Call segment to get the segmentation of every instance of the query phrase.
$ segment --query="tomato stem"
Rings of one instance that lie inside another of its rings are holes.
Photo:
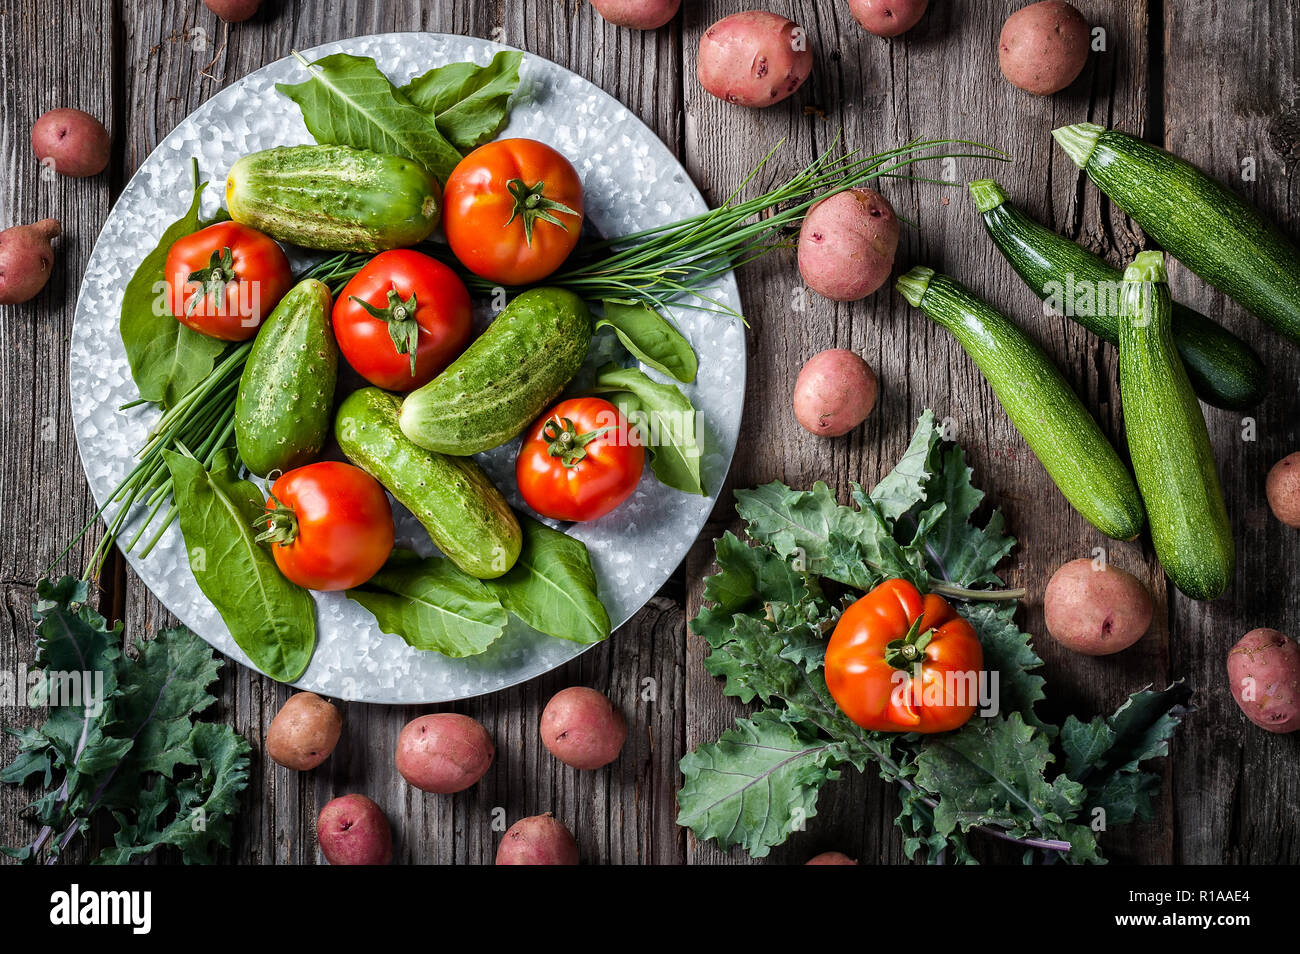
[[[573,421],[567,417],[562,419],[551,418],[543,426],[542,436],[548,442],[548,455],[559,458],[566,468],[574,467],[587,456],[586,445],[615,428],[610,426],[579,434]]]
[[[265,530],[256,537],[257,542],[267,542],[275,545],[286,546],[291,544],[297,539],[299,531],[298,519],[293,509],[284,505],[271,493],[270,499],[274,506],[268,505],[263,513],[258,516],[254,522],[254,527],[264,522],[268,525]]]
[[[526,242],[531,247],[534,226],[537,219],[551,223],[566,231],[570,230],[568,225],[552,213],[558,212],[578,217],[579,213],[564,204],[551,199],[544,194],[545,184],[543,180],[530,187],[520,179],[511,179],[506,186],[515,201],[510,218],[505,223],[507,227],[517,218],[522,216]]]
[[[199,286],[188,300],[185,307],[187,316],[191,314],[199,307],[209,294],[212,295],[215,307],[219,312],[224,306],[225,290],[229,283],[237,280],[233,259],[233,253],[229,247],[223,247],[212,252],[208,266],[190,273],[186,282],[187,287],[193,285]]]
[[[352,294],[348,298],[373,318],[386,323],[392,341],[398,354],[409,354],[411,375],[415,375],[418,346],[419,326],[416,320],[418,305],[417,298],[414,292],[407,300],[402,300],[394,284],[388,292],[386,304],[382,307],[374,305]]]

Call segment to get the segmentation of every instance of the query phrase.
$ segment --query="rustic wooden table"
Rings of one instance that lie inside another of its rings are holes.
[[[294,49],[360,34],[419,30],[487,36],[559,62],[621,99],[675,151],[708,199],[719,202],[780,138],[786,170],[824,150],[841,130],[847,144],[876,152],[915,137],[958,135],[996,143],[1016,157],[1013,165],[959,167],[961,180],[995,172],[1016,202],[1117,263],[1143,246],[1142,236],[1052,145],[1049,128],[1089,119],[1139,134],[1201,164],[1300,233],[1300,195],[1291,176],[1300,157],[1300,9],[1282,0],[1252,4],[1075,1],[1106,38],[1077,83],[1053,98],[1034,98],[1007,85],[996,68],[996,34],[1016,0],[936,0],[920,26],[893,43],[867,35],[849,17],[845,0],[783,0],[768,5],[807,27],[818,61],[812,78],[794,99],[762,112],[731,107],[704,93],[694,77],[695,48],[706,25],[745,6],[740,0],[691,1],[668,27],[648,35],[607,26],[583,0],[383,0],[268,0],[255,21],[226,27],[196,1],[31,0],[0,9],[1,225],[56,215],[65,228],[50,289],[31,305],[0,310],[3,372],[0,453],[0,665],[10,672],[31,659],[30,609],[36,581],[93,510],[74,443],[67,394],[67,346],[81,273],[109,208],[138,165],[180,119],[229,83]],[[1222,663],[1229,645],[1258,624],[1300,631],[1300,552],[1297,535],[1272,519],[1263,500],[1263,475],[1274,460],[1298,447],[1300,352],[1175,264],[1175,294],[1258,343],[1275,385],[1252,419],[1211,409],[1207,415],[1239,544],[1236,585],[1212,605],[1182,599],[1165,581],[1147,543],[1110,544],[1071,511],[1010,425],[977,371],[950,339],[887,291],[859,303],[793,305],[799,277],[791,256],[777,254],[739,275],[751,327],[745,421],[729,484],[873,482],[897,460],[922,408],[953,418],[977,476],[1020,540],[1005,574],[1037,595],[1056,566],[1102,545],[1155,592],[1159,611],[1149,636],[1117,658],[1074,657],[1043,637],[1034,644],[1044,659],[1053,713],[1109,711],[1132,689],[1186,677],[1200,709],[1181,728],[1167,763],[1158,820],[1103,837],[1113,861],[1190,862],[1300,862],[1300,735],[1275,737],[1247,725],[1227,693]],[[703,646],[688,631],[715,536],[734,519],[728,495],[674,580],[609,641],[561,670],[517,688],[454,707],[484,722],[498,743],[498,764],[477,788],[454,797],[423,796],[395,773],[391,756],[400,726],[424,709],[346,704],[344,740],[322,769],[300,776],[260,756],[265,729],[289,690],[229,663],[221,674],[219,714],[250,739],[257,755],[230,862],[311,863],[319,859],[313,829],[318,807],[335,794],[359,789],[378,800],[394,824],[400,862],[483,863],[494,857],[493,809],[513,818],[550,810],[575,830],[584,860],[603,863],[746,863],[746,856],[698,843],[674,825],[678,758],[729,725],[739,710],[703,668]],[[963,191],[893,181],[882,189],[908,220],[898,264],[929,263],[956,275],[1029,327],[1115,437],[1121,437],[1114,351],[1065,319],[1048,318],[985,238]],[[848,778],[830,787],[814,820],[769,859],[786,864],[834,847],[869,862],[901,862],[894,791],[876,779]],[[866,426],[839,441],[816,440],[795,425],[788,399],[801,362],[828,346],[856,349],[878,370],[884,391]],[[543,751],[536,729],[540,708],[556,689],[582,683],[609,693],[630,717],[629,744],[610,770],[578,774]],[[77,106],[105,119],[115,142],[110,170],[95,179],[42,181],[27,138],[31,122],[53,106]],[[135,632],[152,632],[175,621],[117,558],[104,574],[100,607]],[[17,840],[24,792],[0,788],[0,842]],[[1032,599],[1020,625],[1043,634],[1041,609]],[[31,710],[4,708],[4,724],[32,722]],[[68,565],[82,565],[94,540],[85,541]],[[654,679],[655,699],[642,698],[646,678]]]

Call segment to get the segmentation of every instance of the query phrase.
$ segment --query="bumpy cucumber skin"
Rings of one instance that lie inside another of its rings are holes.
[[[352,393],[339,407],[335,421],[335,436],[346,457],[377,480],[420,520],[436,546],[463,571],[480,579],[493,579],[506,573],[518,559],[523,540],[518,520],[499,491],[474,460],[431,452],[412,444],[398,428],[399,397],[376,388],[365,388]]]
[[[1257,354],[1249,345],[1201,313],[1174,302],[1173,309],[1173,332],[1175,343],[1196,393],[1209,404],[1225,409],[1243,410],[1256,405],[1267,391],[1267,374]],[[981,214],[987,233],[1018,274],[1041,299],[1049,300],[1053,281],[1064,288],[1069,274],[1077,285],[1107,283],[1109,288],[1118,289],[1123,274],[1089,251],[1039,224],[1007,201]],[[1114,306],[1091,314],[1073,314],[1068,317],[1111,344],[1118,345],[1120,319],[1117,296],[1111,295],[1103,303]]]
[[[592,335],[592,318],[586,304],[575,294],[555,287],[528,290],[512,300],[481,336],[446,369],[432,381],[408,395],[402,405],[400,422],[403,433],[422,448],[463,457],[494,448],[514,438],[539,416],[575,374],[586,358]]]
[[[1144,510],[1134,479],[1103,432],[1045,353],[1016,325],[952,278],[937,274],[931,277],[919,305],[925,315],[950,332],[977,365],[1015,426],[1070,504],[1095,527],[1113,539],[1127,540],[1138,536],[1144,524]]]
[[[416,244],[429,236],[438,225],[440,214],[440,188],[432,175],[417,164],[405,158],[334,145],[278,147],[247,155],[236,161],[227,178],[227,208],[234,221],[254,227],[276,239],[311,249],[338,251],[377,252]]]
[[[237,450],[249,471],[263,477],[276,470],[287,471],[316,459],[330,430],[339,355],[330,320],[332,297],[327,285],[310,278],[299,283],[283,298],[259,330],[241,376],[237,394],[234,421]]]
[[[1084,169],[1092,180],[1157,243],[1186,266],[1292,340],[1300,342],[1300,249],[1254,207],[1191,164],[1154,145],[1113,130],[1102,131]]]
[[[1204,418],[1176,351],[1171,329],[1171,301],[1166,283],[1124,283],[1133,289],[1123,297],[1120,333],[1120,386],[1129,451],[1148,515],[1154,549],[1167,575],[1184,594],[1201,601],[1221,596],[1230,584],[1235,570],[1235,546]]]

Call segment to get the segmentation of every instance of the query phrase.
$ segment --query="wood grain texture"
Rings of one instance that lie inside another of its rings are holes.
[[[1054,358],[1124,454],[1114,352],[1065,319],[1048,316],[984,237],[963,184],[990,174],[1031,214],[1119,264],[1143,246],[1143,237],[1051,144],[1050,128],[1087,119],[1160,140],[1225,180],[1237,181],[1242,158],[1256,159],[1257,179],[1237,187],[1297,234],[1300,216],[1292,175],[1300,155],[1300,24],[1288,3],[1272,0],[1247,19],[1213,5],[1077,2],[1106,38],[1080,79],[1057,97],[1034,98],[1007,85],[996,68],[996,34],[1017,0],[937,2],[915,30],[891,42],[866,35],[839,0],[795,0],[769,5],[807,28],[818,66],[793,99],[761,112],[732,107],[705,94],[694,77],[698,39],[709,23],[749,5],[740,0],[688,2],[674,23],[649,35],[610,27],[583,0],[275,1],[249,23],[225,26],[198,3],[39,2],[0,12],[2,226],[55,213],[66,226],[50,290],[29,307],[1,309],[4,460],[0,460],[1,665],[6,673],[31,659],[30,605],[36,579],[93,510],[73,443],[66,393],[66,347],[79,277],[112,198],[174,124],[225,86],[293,49],[369,32],[421,30],[486,36],[555,60],[619,98],[676,152],[709,201],[720,202],[766,152],[785,140],[759,187],[809,161],[836,140],[872,153],[917,137],[957,136],[988,141],[1011,153],[1014,163],[962,160],[921,172],[952,179],[950,188],[892,179],[879,187],[914,228],[905,227],[898,265],[928,264],[952,274],[1018,320]],[[745,420],[728,487],[779,479],[799,487],[821,478],[844,495],[853,481],[871,485],[896,462],[923,408],[950,418],[988,497],[1021,541],[1004,574],[1039,595],[1056,566],[1101,547],[1157,594],[1156,625],[1138,646],[1111,660],[1071,656],[1046,637],[1037,600],[1031,597],[1020,619],[1046,662],[1049,714],[1109,712],[1132,690],[1183,675],[1197,688],[1200,708],[1179,733],[1157,821],[1102,837],[1113,861],[1300,861],[1293,806],[1300,800],[1300,736],[1271,737],[1248,726],[1228,695],[1222,669],[1227,647],[1252,626],[1294,626],[1300,606],[1296,536],[1272,520],[1262,500],[1263,475],[1274,460],[1296,447],[1300,353],[1180,268],[1173,271],[1178,296],[1261,343],[1278,386],[1255,416],[1258,439],[1243,441],[1241,416],[1207,410],[1240,548],[1237,587],[1211,606],[1190,603],[1169,589],[1148,544],[1109,542],[1071,511],[1006,419],[980,374],[950,338],[889,290],[847,305],[804,294],[792,256],[777,254],[739,274],[750,330]],[[497,743],[497,762],[482,784],[453,798],[425,795],[404,784],[391,759],[401,725],[430,708],[345,704],[345,733],[336,754],[314,774],[293,774],[260,757],[265,730],[289,690],[228,662],[219,681],[219,713],[254,743],[255,769],[229,862],[316,863],[315,816],[330,797],[358,790],[378,800],[394,826],[399,862],[491,863],[503,827],[526,815],[552,811],[575,831],[584,861],[607,863],[749,863],[745,854],[699,843],[674,825],[678,759],[688,748],[717,737],[742,711],[703,668],[705,648],[685,624],[698,608],[715,536],[736,522],[726,494],[677,577],[610,641],[556,672],[515,689],[452,707],[484,722]],[[815,818],[767,860],[795,864],[822,850],[841,849],[867,862],[901,862],[894,790],[874,778],[848,777],[826,789]],[[878,370],[883,392],[865,427],[835,442],[815,439],[795,425],[788,398],[803,361],[830,346],[856,349]],[[580,683],[608,692],[629,719],[629,742],[617,764],[581,774],[551,759],[536,734],[541,708],[556,690]],[[53,105],[77,105],[105,118],[115,139],[114,164],[97,179],[41,181],[26,137],[31,121]],[[152,633],[175,620],[118,561],[105,577],[104,610],[124,617],[129,632]],[[0,787],[0,841],[17,840],[23,792]],[[53,24],[83,51],[72,71],[39,40]],[[39,713],[4,707],[4,724],[32,722]],[[988,860],[1013,860],[1000,846],[979,846]]]

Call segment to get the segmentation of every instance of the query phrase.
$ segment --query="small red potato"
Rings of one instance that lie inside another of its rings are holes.
[[[32,225],[15,226],[0,232],[0,305],[17,304],[30,300],[44,288],[50,276],[54,254],[50,242],[61,233],[61,227],[57,220],[51,218],[42,220]]]
[[[1051,95],[1070,85],[1081,73],[1087,60],[1090,47],[1090,27],[1076,8],[1060,0],[1044,0],[1016,11],[1005,21],[999,40],[999,63],[1005,78],[1014,85],[1035,95]]]
[[[857,865],[858,863],[842,852],[834,851],[827,851],[819,854],[808,860],[805,864],[806,866],[823,865]]]
[[[899,224],[890,202],[872,189],[862,187],[839,192],[813,205],[803,220],[798,241],[797,260],[801,275],[807,286],[824,297],[840,301],[858,300],[878,290],[889,279],[899,241]]]
[[[570,687],[553,696],[543,711],[540,722],[540,733],[544,746],[561,762],[581,770],[597,769],[616,760],[627,737],[626,719],[605,695],[587,687]]]
[[[847,349],[832,349],[818,353],[804,365],[796,381],[793,398],[793,407],[796,418],[804,429],[817,436],[828,437],[840,436],[860,425],[872,411],[877,398],[878,384],[876,374],[869,364],[857,354]]]
[[[419,717],[407,724],[400,733],[395,754],[396,768],[409,784],[423,791],[440,794],[451,794],[468,788],[480,780],[492,763],[495,751],[491,737],[482,725],[470,717],[454,713],[438,713]]]
[[[276,763],[295,771],[308,771],[317,767],[328,758],[338,743],[342,726],[342,715],[335,706],[311,692],[298,692],[290,697],[275,716],[268,729],[265,746],[267,754]]]
[[[1153,601],[1146,587],[1132,574],[1108,564],[1102,569],[1097,569],[1093,561],[1085,558],[1069,562],[1055,572],[1049,582],[1044,595],[1045,625],[1053,638],[1072,651],[1095,656],[1112,654],[1127,648],[1139,640],[1149,628],[1153,613]]]
[[[250,19],[258,10],[261,4],[261,0],[203,0],[204,5],[212,12],[225,22],[240,22]]]
[[[1270,508],[1277,519],[1288,526],[1300,529],[1300,452],[1294,452],[1279,460],[1270,470],[1266,478],[1265,491]]]
[[[506,831],[496,853],[495,864],[500,865],[577,865],[579,861],[576,842],[570,831],[550,813],[520,819]]]
[[[320,847],[327,861],[332,865],[387,865],[392,861],[393,843],[390,825],[379,806],[365,795],[349,794],[331,800],[321,810],[317,823],[317,836]]]
[[[1227,658],[1227,672],[1233,697],[1249,721],[1272,733],[1288,733],[1300,729],[1300,644],[1275,629],[1259,628],[1249,632],[1231,648]]]
[[[655,30],[669,22],[676,14],[680,6],[681,0],[591,0],[592,5],[601,17],[612,24],[622,27],[639,30]]]
[[[849,8],[852,15],[865,30],[879,37],[892,37],[902,34],[916,25],[924,14],[928,5],[928,0],[849,0]]]
[[[107,167],[110,158],[111,144],[109,133],[98,119],[80,110],[71,108],[59,108],[44,113],[33,125],[31,132],[32,146],[37,157],[44,165],[50,165],[60,175],[81,178],[97,175]]]
[[[812,68],[812,56],[807,35],[803,28],[784,17],[764,11],[749,11],[730,15],[714,23],[701,37],[697,62],[697,77],[703,88],[712,95],[731,103],[756,108],[770,106],[792,95],[808,77]]]

